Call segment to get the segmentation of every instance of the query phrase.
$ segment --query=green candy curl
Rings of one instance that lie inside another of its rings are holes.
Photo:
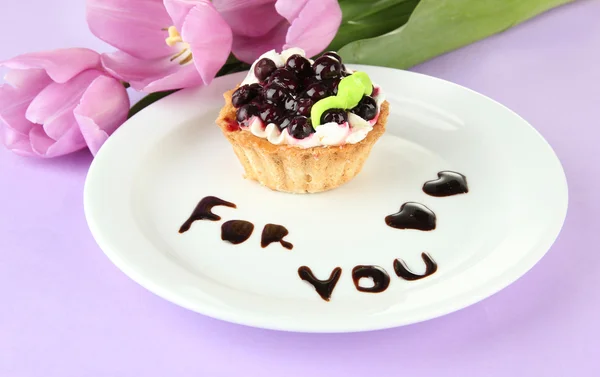
[[[324,112],[330,109],[351,109],[358,105],[363,96],[371,94],[372,88],[372,83],[368,75],[363,72],[354,72],[353,74],[342,79],[338,86],[338,91],[337,95],[324,98],[316,102],[311,109],[311,115],[313,128],[319,127],[321,118]]]

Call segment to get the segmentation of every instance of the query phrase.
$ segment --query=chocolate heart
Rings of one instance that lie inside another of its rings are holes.
[[[434,212],[422,204],[413,202],[407,202],[402,205],[399,212],[388,216],[385,219],[386,224],[391,227],[399,229],[413,229],[425,231],[429,231],[436,228],[436,216]]]
[[[438,179],[426,182],[423,187],[423,191],[427,194],[436,197],[443,197],[466,193],[468,193],[468,188],[466,178],[465,176],[459,173],[451,171],[443,171],[438,173]]]

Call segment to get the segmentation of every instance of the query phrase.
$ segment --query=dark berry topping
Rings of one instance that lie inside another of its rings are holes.
[[[297,139],[303,139],[307,137],[311,134],[315,132],[312,126],[310,119],[305,116],[296,116],[291,122],[288,129],[289,134],[293,137]]]
[[[284,106],[285,110],[286,110],[293,113],[297,111],[298,107],[298,101],[294,98],[292,96],[288,96],[285,100],[284,102]]]
[[[316,102],[327,97],[337,95],[341,79],[350,75],[340,56],[334,52],[330,51],[324,53],[313,63],[305,57],[299,54],[295,54],[289,57],[283,67],[278,68],[273,60],[266,58],[260,59],[254,66],[254,72],[260,83],[246,85],[237,89],[232,96],[232,104],[238,109],[236,114],[238,122],[243,126],[247,126],[251,117],[255,116],[259,117],[265,125],[275,123],[281,131],[287,129],[290,135],[297,139],[303,139],[315,132],[310,116],[312,108]],[[377,103],[371,96],[364,96],[356,107],[350,110],[338,108],[344,105],[338,104],[335,108],[329,109],[321,114],[320,124],[331,123],[343,124],[348,122],[348,110],[367,120],[372,120],[377,114]]]
[[[375,100],[371,97],[365,95],[361,100],[357,106],[350,111],[368,121],[374,119],[377,114],[377,104]]]
[[[251,101],[249,103],[255,105],[260,108],[265,102],[265,101],[261,88],[261,93]]]
[[[268,102],[274,104],[284,101],[288,96],[287,91],[282,87],[274,83],[269,83],[264,87],[263,92],[264,99]]]
[[[247,125],[247,121],[253,116],[258,116],[259,114],[259,110],[257,106],[253,104],[247,104],[242,106],[237,110],[236,115],[237,122]]]
[[[341,109],[330,109],[326,111],[325,111],[321,117],[321,124],[323,124],[333,122],[340,124],[347,122],[347,114],[345,110]]]
[[[296,75],[290,70],[284,67],[279,69],[275,70],[269,79],[269,83],[278,85],[288,90],[293,93],[299,88],[299,81]]]
[[[288,58],[286,63],[286,67],[297,75],[297,77],[307,77],[312,75],[312,70],[310,61],[304,57],[298,54],[294,54]]]
[[[347,67],[343,64],[342,63],[341,74],[342,78],[345,77],[352,75],[352,72],[346,68]]]
[[[261,110],[259,115],[265,124],[275,123],[279,123],[279,119],[284,115],[284,110],[280,107],[270,104],[265,104]]]
[[[322,56],[329,56],[334,58],[340,62],[341,63],[342,63],[342,59],[338,53],[331,51],[329,51],[324,53],[323,52]]]
[[[253,84],[251,85],[245,85],[238,88],[232,95],[232,103],[235,108],[238,108],[248,103],[260,94],[261,87],[257,84]]]
[[[310,116],[310,112],[314,103],[314,101],[308,98],[301,98],[297,100],[297,113],[300,115],[306,116]]]
[[[316,82],[319,82],[313,77],[315,76],[309,76],[311,77],[303,78],[301,81],[301,86],[302,90],[305,90],[307,87]],[[311,73],[312,75],[312,72]]]
[[[314,74],[317,80],[324,80],[337,78],[341,76],[341,63],[336,59],[330,56],[322,56],[314,62],[313,67]]]
[[[328,92],[332,95],[337,95],[338,91],[338,86],[341,79],[331,79],[333,80],[328,80],[323,82],[328,89]]]
[[[305,91],[302,96],[310,99],[316,102],[321,99],[327,97],[331,94],[328,87],[325,83],[321,82],[316,82],[309,85]]]
[[[271,76],[271,75],[277,68],[275,64],[271,59],[263,58],[257,62],[254,68],[254,73],[260,82],[264,82],[268,78]]]
[[[294,115],[290,114],[285,114],[284,116],[280,118],[278,125],[278,128],[282,131],[289,126],[293,119]]]

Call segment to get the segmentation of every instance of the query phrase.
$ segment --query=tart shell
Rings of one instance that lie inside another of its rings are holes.
[[[224,93],[225,105],[221,110],[216,122],[232,145],[233,149],[244,169],[246,178],[254,180],[273,190],[291,193],[315,193],[333,189],[351,180],[360,172],[376,141],[383,135],[389,112],[389,105],[387,101],[382,103],[378,119],[373,128],[362,141],[355,144],[346,144],[338,146],[320,146],[309,148],[302,148],[290,145],[276,145],[271,143],[266,139],[255,136],[250,132],[241,130],[237,125],[236,116],[236,110],[230,102],[234,89]]]

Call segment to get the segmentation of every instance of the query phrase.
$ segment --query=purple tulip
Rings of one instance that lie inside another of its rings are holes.
[[[5,77],[6,84],[0,86],[0,140],[12,151],[22,156],[54,157],[70,153],[86,147],[95,155],[107,138],[126,120],[130,103],[124,86],[117,80],[108,75],[100,66],[100,54],[81,47],[20,55],[0,64],[10,69]]]
[[[302,48],[308,56],[313,56],[324,50],[334,38],[341,23],[342,17],[342,12],[337,0],[213,0],[214,5],[233,30],[234,36],[232,50],[235,56],[240,60],[251,63],[265,52],[274,49],[278,51],[292,47]]]
[[[315,55],[327,47],[334,37],[341,22],[342,14],[337,0],[212,0],[146,0],[142,1],[122,0],[87,0],[87,21],[92,33],[121,51],[102,55],[102,64],[113,75],[131,84],[134,89],[150,92],[189,87],[210,83],[231,52],[242,61],[251,63],[263,53],[272,49],[279,51],[291,47],[299,47],[305,50],[309,56]]]
[[[230,54],[232,42],[232,31],[209,0],[146,0],[142,1],[122,0],[87,0],[87,19],[90,29],[94,35],[120,50],[114,53],[102,55],[102,65],[115,76],[129,83],[136,90],[151,92],[209,84]]]

